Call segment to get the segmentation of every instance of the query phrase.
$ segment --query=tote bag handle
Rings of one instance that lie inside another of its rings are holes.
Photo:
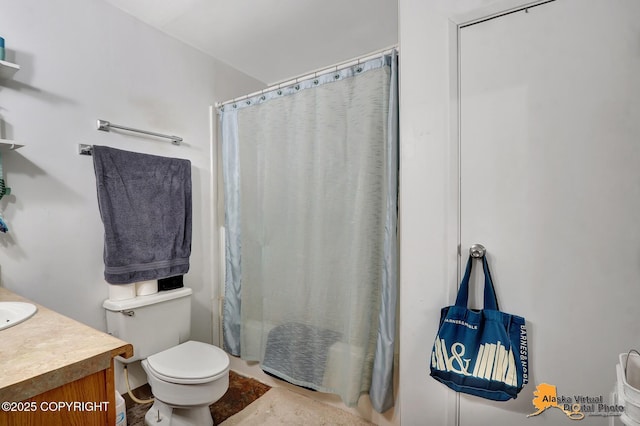
[[[482,258],[485,281],[484,288],[484,309],[495,310],[499,310],[498,304],[488,264],[485,255]],[[474,257],[469,256],[464,276],[460,284],[456,300],[455,306],[467,308],[468,302],[469,281]]]

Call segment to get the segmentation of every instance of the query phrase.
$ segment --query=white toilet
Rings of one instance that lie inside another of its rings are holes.
[[[116,358],[125,363],[141,360],[155,399],[154,404],[144,417],[146,425],[169,426],[211,426],[213,422],[208,406],[221,398],[228,389],[229,379],[229,357],[222,349],[205,343],[188,340],[190,335],[191,289],[187,287],[123,300],[106,300],[102,305],[106,309],[107,325],[107,332],[133,345],[135,355],[130,359]]]

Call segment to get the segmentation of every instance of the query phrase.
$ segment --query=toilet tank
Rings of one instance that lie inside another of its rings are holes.
[[[133,345],[134,349],[133,357],[120,360],[127,363],[147,358],[151,355],[189,340],[190,332],[191,306],[192,289],[185,287],[177,289],[123,300],[105,300],[103,306],[106,310],[107,332],[112,335]]]

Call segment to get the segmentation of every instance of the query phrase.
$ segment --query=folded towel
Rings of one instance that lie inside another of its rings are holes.
[[[105,231],[104,251],[103,255],[105,266],[104,276],[107,282],[113,284],[125,284],[174,276],[188,272],[191,248],[192,220],[191,161],[130,152],[102,146],[93,146],[93,156],[99,208]]]

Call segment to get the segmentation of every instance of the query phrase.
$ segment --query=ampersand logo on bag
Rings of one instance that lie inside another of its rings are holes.
[[[517,368],[514,354],[511,349],[507,350],[505,346],[499,341],[495,343],[486,343],[481,345],[475,357],[467,358],[463,358],[466,352],[465,345],[459,342],[455,342],[448,348],[445,340],[437,336],[432,354],[432,368],[443,371],[447,371],[487,380],[498,381],[514,387],[517,386]]]

